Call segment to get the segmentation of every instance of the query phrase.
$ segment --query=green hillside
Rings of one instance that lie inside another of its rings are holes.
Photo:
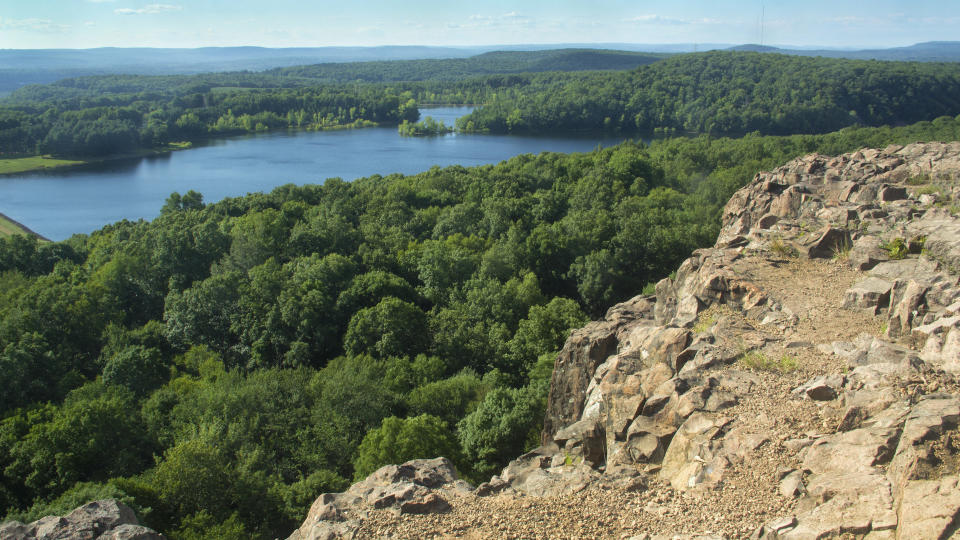
[[[649,133],[654,131],[739,134],[757,131],[767,134],[822,133],[853,125],[905,124],[960,113],[960,63],[911,63],[812,58],[750,52],[718,52],[678,55],[630,72],[544,78],[530,77],[528,81],[500,91],[480,109],[460,120],[462,129],[500,133],[535,133],[563,131],[602,131],[626,133]]]

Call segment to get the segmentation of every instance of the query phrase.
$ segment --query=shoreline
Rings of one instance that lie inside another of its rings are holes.
[[[26,160],[36,160],[40,162],[48,159],[58,163],[47,166],[41,163],[34,167],[13,171],[0,171],[0,178],[22,174],[55,169],[60,170],[80,167],[88,165],[121,160],[133,159],[163,155],[174,151],[188,149],[193,147],[193,143],[188,142],[170,143],[167,147],[155,149],[146,149],[139,151],[91,159],[63,160],[55,158],[42,156],[30,156],[23,158],[14,158],[5,161]]]
[[[272,129],[260,132],[248,132],[208,134],[193,141],[180,141],[168,143],[164,148],[144,149],[128,153],[111,155],[97,158],[61,159],[46,155],[39,155],[16,158],[0,158],[0,165],[4,162],[14,162],[20,160],[34,160],[33,164],[25,168],[4,172],[0,166],[0,178],[34,172],[58,169],[62,170],[100,163],[157,156],[180,150],[192,149],[198,146],[202,146],[208,141],[283,131],[299,132],[304,131],[333,131],[359,129],[374,127],[388,127],[394,124],[368,121],[359,121],[350,123],[311,128],[289,126],[285,128]],[[420,105],[421,110],[430,108],[477,107],[476,105],[442,105]],[[50,164],[42,163],[46,160],[50,160]]]
[[[34,166],[18,170],[8,171],[0,171],[0,178],[34,172],[57,169],[61,170],[114,161],[152,157],[171,153],[175,151],[192,149],[198,146],[202,146],[209,140],[224,139],[284,131],[333,131],[357,129],[362,129],[370,127],[384,127],[390,124],[372,123],[367,125],[360,125],[348,124],[327,126],[316,129],[312,129],[304,127],[293,127],[257,132],[227,133],[208,136],[200,138],[194,141],[181,141],[168,143],[164,148],[144,149],[129,153],[117,154],[96,158],[87,158],[72,160],[59,159],[51,156],[30,156],[18,158],[0,158],[0,164],[4,161],[31,160],[37,160],[38,163]],[[44,160],[52,160],[55,164],[47,165],[40,162]]]
[[[16,220],[1,212],[0,213],[0,219],[7,221],[11,223],[20,229],[25,234],[33,236],[37,238],[42,241],[48,242],[52,242],[51,240],[37,233],[25,225]],[[17,234],[16,232],[11,234]]]

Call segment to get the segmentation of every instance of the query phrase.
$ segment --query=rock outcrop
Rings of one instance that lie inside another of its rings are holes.
[[[76,509],[65,516],[48,516],[26,525],[18,522],[7,522],[0,525],[0,540],[65,540],[69,539],[100,540],[162,540],[166,537],[140,525],[133,510],[124,504],[112,499],[91,502]]]
[[[367,515],[373,510],[387,509],[398,514],[427,514],[447,512],[450,508],[447,498],[451,492],[470,492],[473,487],[458,478],[455,468],[447,458],[411,460],[401,465],[390,465],[380,468],[361,482],[356,483],[343,493],[321,495],[313,504],[303,525],[291,534],[288,540],[326,540],[363,537],[358,531]]]
[[[412,530],[440,535],[477,529],[480,535],[563,536],[578,534],[627,538],[663,534],[687,537],[819,538],[844,535],[868,538],[949,538],[960,530],[960,218],[960,143],[928,143],[861,151],[836,157],[810,155],[763,174],[735,194],[725,208],[721,232],[714,247],[697,251],[648,295],[612,307],[605,318],[573,333],[556,361],[540,447],[512,462],[503,472],[467,495],[465,485],[449,502],[451,512],[431,518],[386,516],[375,509],[365,513],[367,532],[404,537]],[[383,493],[355,486],[347,493],[318,500],[296,538],[336,537],[309,534],[318,519],[335,525],[341,514],[323,501],[349,500],[374,509]],[[554,521],[537,512],[541,500],[552,500],[603,517],[598,529],[591,523]],[[532,520],[508,526],[476,516],[495,507],[502,517],[516,501],[526,501]],[[438,487],[413,484],[400,490],[421,501]]]

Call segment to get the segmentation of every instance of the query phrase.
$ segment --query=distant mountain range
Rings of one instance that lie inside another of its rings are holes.
[[[960,41],[935,41],[915,44],[910,46],[882,49],[849,50],[839,49],[815,49],[783,48],[750,44],[730,47],[731,50],[751,51],[792,55],[871,60],[937,62],[955,62],[960,61]]]
[[[681,53],[727,48],[796,55],[864,59],[918,61],[960,61],[960,42],[928,42],[910,46],[885,49],[857,50],[784,48],[757,45],[701,44],[628,44],[624,43],[527,45],[460,47],[404,46],[291,48],[236,47],[211,47],[191,49],[128,48],[0,50],[0,95],[29,84],[44,84],[68,77],[104,74],[183,74],[245,70],[256,71],[286,67],[330,63],[427,59],[448,59],[467,58],[494,51],[545,51],[557,49],[605,49],[628,52]],[[605,64],[602,69],[630,68],[628,61],[624,66]]]

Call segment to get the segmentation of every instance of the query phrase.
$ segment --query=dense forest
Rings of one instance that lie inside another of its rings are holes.
[[[122,83],[116,83],[118,92],[92,90],[100,97],[56,97],[26,105],[0,108],[0,156],[43,154],[73,157],[98,157],[160,147],[175,141],[192,141],[211,136],[263,131],[280,128],[325,129],[417,121],[419,113],[411,94],[399,94],[388,88],[371,86],[233,90],[206,89],[202,92],[176,92],[169,96],[147,93],[123,93]]]
[[[796,57],[748,52],[720,52],[680,55],[624,73],[572,74],[562,79],[531,76],[528,83],[499,91],[474,112],[458,121],[460,130],[502,133],[538,133],[564,131],[603,131],[621,133],[679,132],[725,134],[741,134],[756,131],[766,134],[824,133],[854,125],[904,124],[960,113],[960,64],[885,62]]]
[[[601,132],[643,136],[654,134],[804,134],[824,133],[850,126],[902,125],[960,113],[960,64],[908,63],[811,58],[749,52],[717,52],[678,55],[662,60],[632,53],[565,50],[517,53],[491,53],[466,59],[330,64],[278,69],[260,73],[243,72],[171,76],[113,75],[67,79],[50,85],[24,87],[0,102],[0,156],[50,155],[81,158],[162,148],[170,142],[194,141],[213,136],[279,129],[328,129],[417,122],[421,104],[481,104],[480,108],[458,121],[457,128],[467,132],[520,133]],[[586,68],[622,67],[626,63],[646,63],[632,71],[582,71]]]
[[[122,222],[58,243],[43,243],[22,235],[0,240],[0,465],[0,506],[10,518],[28,520],[109,495],[132,504],[146,523],[175,539],[275,537],[290,533],[319,492],[339,490],[383,464],[441,454],[452,458],[466,478],[481,481],[537,440],[552,363],[569,330],[670,273],[692,249],[713,243],[724,203],[757,172],[811,151],[833,154],[861,147],[925,139],[960,140],[960,116],[895,128],[857,128],[821,135],[674,138],[647,145],[631,142],[589,153],[522,155],[495,166],[437,168],[412,176],[394,175],[282,188],[206,205],[199,193],[172,194],[155,221]]]

